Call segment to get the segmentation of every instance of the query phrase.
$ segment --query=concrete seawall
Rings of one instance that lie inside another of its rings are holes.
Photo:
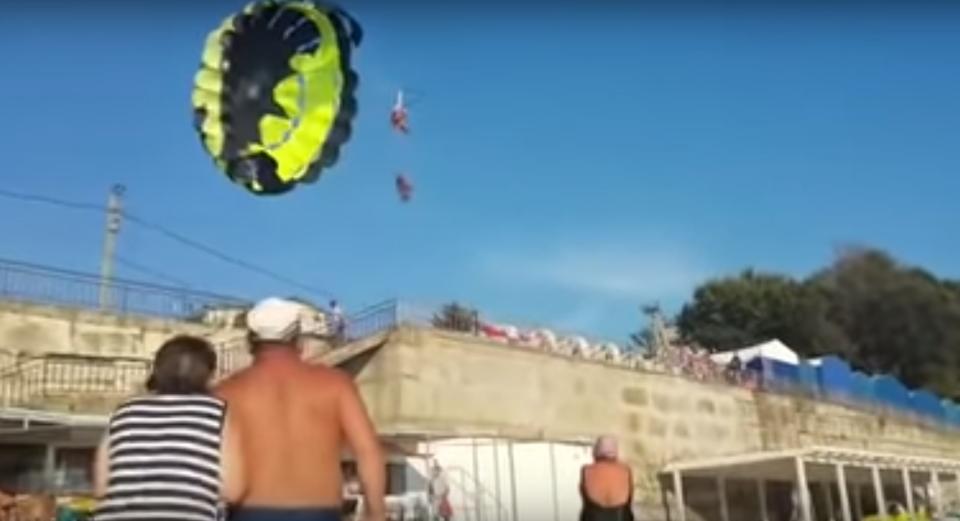
[[[0,350],[10,355],[33,356],[52,353],[115,357],[149,358],[160,344],[172,335],[178,333],[209,335],[218,329],[201,323],[139,317],[122,316],[87,310],[0,301]]]
[[[588,442],[598,434],[609,433],[620,437],[622,454],[635,470],[637,503],[647,512],[663,512],[662,504],[667,488],[658,474],[667,463],[708,457],[823,445],[898,454],[952,458],[960,452],[960,436],[957,432],[926,425],[901,416],[880,414],[799,397],[698,382],[681,377],[648,372],[498,344],[472,336],[424,328],[402,327],[329,352],[319,348],[317,356],[354,373],[377,427],[386,435],[431,439],[482,437],[500,439]],[[127,317],[54,307],[0,302],[0,361],[10,368],[19,360],[46,354],[80,355],[119,366],[149,359],[157,347],[173,334],[188,333],[229,340],[243,334],[232,327],[182,321]],[[30,397],[30,408],[88,413],[108,411],[114,400],[107,400],[103,390],[79,394],[66,385],[62,394],[52,387]],[[693,480],[688,485],[688,502],[696,510],[711,512],[716,498],[710,484]],[[753,484],[729,484],[730,506],[749,510],[751,493]],[[115,399],[122,399],[118,377],[103,377],[119,389]]]
[[[701,383],[675,376],[640,372],[596,362],[583,361],[491,343],[469,336],[424,329],[402,328],[390,335],[383,346],[365,360],[346,367],[354,372],[379,427],[387,432],[421,432],[468,436],[479,435],[556,440],[589,439],[603,432],[620,436],[623,455],[635,469],[638,503],[660,506],[663,491],[657,473],[668,462],[714,456],[823,445],[883,452],[953,458],[960,450],[960,437],[954,432],[934,428],[900,417],[879,415],[842,406],[802,398]]]

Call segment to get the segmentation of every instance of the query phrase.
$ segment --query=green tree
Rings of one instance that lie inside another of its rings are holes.
[[[475,330],[477,326],[478,316],[477,312],[469,307],[463,306],[456,302],[452,302],[442,306],[439,312],[434,315],[432,320],[433,326],[442,329],[464,332],[471,332]]]
[[[829,305],[828,314],[830,322],[843,331],[853,345],[854,355],[851,360],[855,365],[872,372],[893,374],[910,387],[925,387],[945,395],[958,396],[960,388],[957,383],[960,355],[960,294],[956,289],[956,282],[941,280],[924,270],[899,264],[887,254],[874,250],[850,250],[841,255],[833,265],[811,277],[809,284],[824,294]]]
[[[674,329],[673,325],[668,323],[663,314],[659,302],[641,306],[641,312],[649,318],[649,325],[636,332],[630,334],[626,346],[628,352],[648,356],[655,356],[659,349],[668,347],[675,340],[672,333]]]
[[[691,301],[684,306],[678,318],[678,324],[685,339],[715,349],[733,349],[775,338],[779,339],[807,358],[832,352],[844,357],[855,367],[874,373],[893,374],[911,388],[925,387],[946,396],[960,397],[960,282],[941,279],[925,270],[901,264],[883,251],[851,247],[842,252],[833,263],[803,280],[748,270],[737,276],[711,280],[696,289]]]
[[[711,280],[696,289],[692,301],[683,307],[677,320],[681,333],[685,339],[712,349],[726,350],[739,348],[776,338],[790,345],[803,345],[808,354],[845,348],[845,342],[841,335],[827,324],[825,318],[826,305],[819,292],[788,276],[757,272],[749,268],[737,276]]]
[[[644,328],[629,335],[628,343],[629,347],[635,350],[640,351],[648,350],[652,343],[652,331],[648,328]]]

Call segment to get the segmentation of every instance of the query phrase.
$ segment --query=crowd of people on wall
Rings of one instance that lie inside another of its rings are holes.
[[[758,376],[736,360],[728,364],[720,364],[711,359],[711,354],[707,349],[688,345],[673,337],[667,345],[655,350],[644,348],[628,348],[614,342],[592,342],[583,336],[560,334],[548,328],[523,328],[507,324],[497,324],[480,320],[478,316],[471,319],[470,333],[490,341],[521,348],[547,352],[552,354],[608,363],[643,371],[663,373],[686,377],[699,381],[732,384],[754,389],[758,384]],[[333,299],[327,309],[316,313],[312,328],[324,331],[338,346],[357,338],[356,333],[350,333],[351,321],[337,301]]]
[[[755,389],[759,382],[756,374],[745,367],[736,356],[729,364],[720,364],[711,359],[711,353],[703,348],[693,347],[680,342],[673,342],[654,351],[633,349],[626,349],[613,342],[593,343],[581,336],[561,336],[548,329],[523,330],[514,326],[506,326],[480,323],[476,329],[476,335],[492,341],[522,348],[537,350],[559,355],[603,362],[644,371],[672,374],[706,382],[726,383]]]

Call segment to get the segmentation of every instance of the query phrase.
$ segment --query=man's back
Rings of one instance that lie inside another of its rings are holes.
[[[339,507],[342,499],[341,453],[348,422],[357,420],[345,416],[357,415],[349,407],[359,402],[352,382],[348,376],[336,370],[304,363],[287,353],[262,353],[252,366],[232,377],[219,386],[217,393],[227,401],[229,409],[238,418],[245,442],[244,455],[249,474],[249,487],[243,506],[293,507]],[[360,412],[366,418],[362,405]]]
[[[631,473],[629,467],[619,462],[602,461],[585,466],[583,470],[583,483],[584,491],[593,502],[603,507],[611,507],[623,505],[629,501],[632,492]]]

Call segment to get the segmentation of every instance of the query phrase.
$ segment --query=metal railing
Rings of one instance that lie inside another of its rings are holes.
[[[512,520],[512,514],[493,491],[483,485],[478,476],[459,466],[446,467],[446,471],[450,485],[458,490],[461,495],[461,503],[453,506],[455,511],[460,513],[468,521],[491,521]]]
[[[400,321],[399,313],[400,307],[398,300],[389,300],[363,309],[358,312],[347,317],[345,321],[345,340],[349,341],[361,339],[396,327]]]
[[[60,400],[71,402],[94,400],[103,405],[110,406],[116,401],[144,391],[151,368],[151,361],[138,358],[114,358],[75,355],[48,354],[31,358],[0,369],[0,407],[46,407],[52,402]],[[228,342],[217,346],[218,359],[217,378],[222,378],[247,365],[251,358],[243,342]]]
[[[105,287],[99,276],[8,260],[0,259],[0,299],[33,303],[64,306],[118,313],[190,320],[199,320],[205,310],[216,308],[246,306],[247,302],[241,299],[180,288],[155,285],[113,278],[106,286],[105,299],[101,299],[101,290]]]
[[[248,366],[252,361],[252,356],[245,338],[239,338],[237,339],[222,343],[216,346],[217,358],[217,362],[216,379],[221,379]]]
[[[24,361],[0,374],[0,405],[7,407],[28,407],[32,405],[46,404],[53,399],[78,400],[95,398],[105,404],[111,403],[111,399],[118,399],[133,394],[142,389],[149,372],[149,362],[141,359],[115,359],[66,355],[46,355]]]

